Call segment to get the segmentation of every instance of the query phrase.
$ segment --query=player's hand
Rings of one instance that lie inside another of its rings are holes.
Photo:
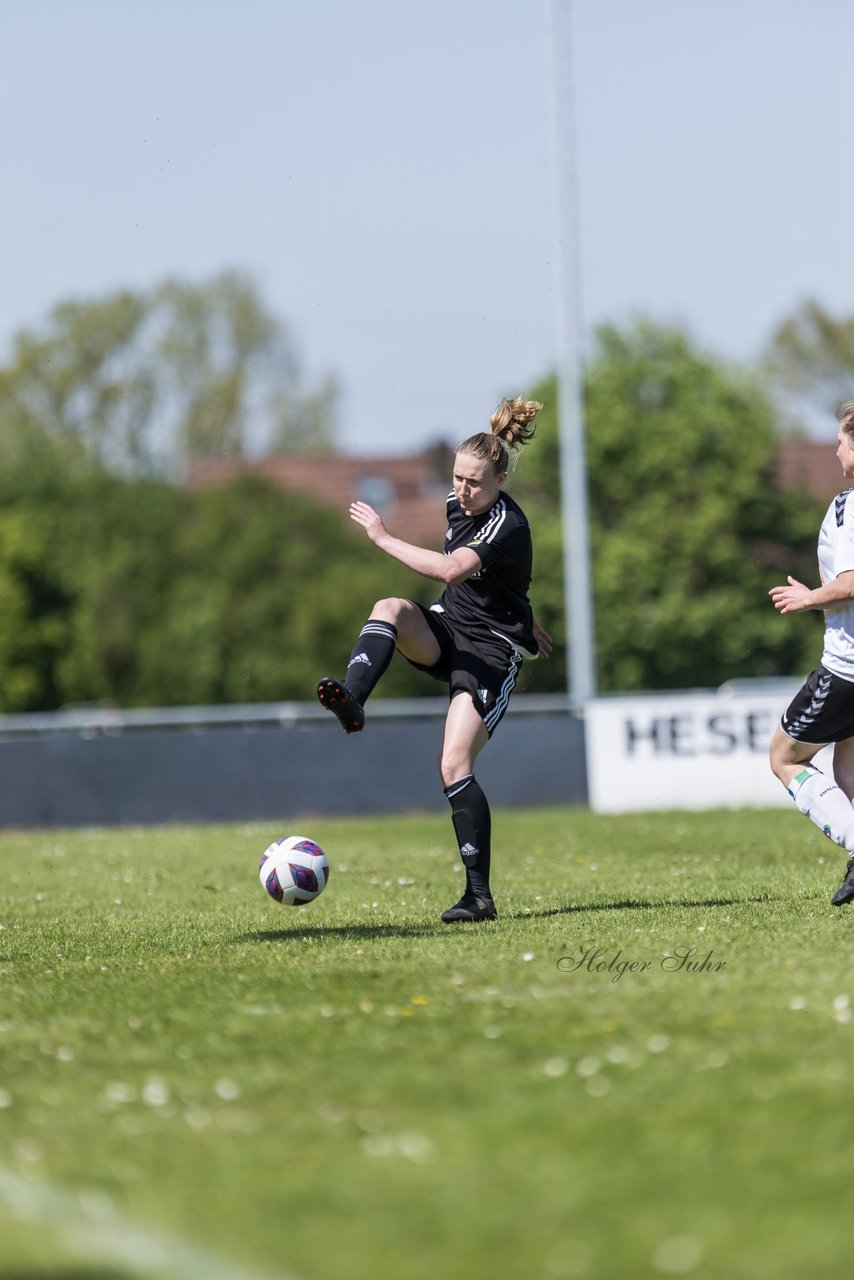
[[[538,658],[542,660],[548,659],[552,653],[553,643],[551,637],[541,626],[535,619],[533,623],[533,634],[538,646]]]
[[[811,608],[812,590],[805,585],[792,577],[787,576],[787,585],[777,585],[768,592],[776,610],[782,614],[805,612]]]
[[[366,503],[358,501],[351,504],[349,510],[350,518],[356,523],[362,526],[372,542],[376,543],[388,533],[378,513]]]

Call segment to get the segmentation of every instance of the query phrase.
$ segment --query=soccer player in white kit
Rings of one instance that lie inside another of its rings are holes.
[[[847,489],[831,502],[819,532],[818,555],[821,586],[813,590],[789,576],[786,585],[775,586],[769,593],[780,614],[799,613],[818,608],[825,613],[824,648],[819,666],[812,672],[784,714],[772,738],[769,752],[771,769],[782,782],[800,811],[849,855],[845,875],[832,903],[838,907],[854,900],[854,488]],[[836,410],[839,422],[837,455],[845,478],[854,481],[854,401],[847,401]],[[833,778],[824,774],[810,762],[820,749],[834,743]]]

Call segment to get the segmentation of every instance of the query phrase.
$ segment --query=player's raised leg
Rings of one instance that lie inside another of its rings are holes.
[[[438,661],[440,654],[438,642],[430,630],[420,609],[411,601],[398,598],[390,598],[377,602],[354,645],[343,682],[326,676],[317,683],[317,696],[323,706],[334,713],[348,734],[362,730],[365,721],[364,704],[388,668],[396,646],[413,661],[430,665]]]
[[[832,900],[834,905],[841,905],[854,899],[854,808],[848,794],[834,779],[821,772],[811,761],[821,748],[821,744],[799,742],[791,738],[778,726],[771,740],[769,755],[772,770],[784,785],[799,810],[827,836],[846,851],[849,859],[843,884]],[[846,786],[854,790],[854,751],[840,742],[834,750],[834,772]]]
[[[811,761],[823,745],[795,741],[778,726],[771,740],[769,755],[772,770],[786,788],[799,810],[806,816],[826,835],[836,843],[854,854],[854,809],[848,797],[832,778],[821,772]]]
[[[848,738],[835,744],[833,766],[835,779],[839,787],[854,806],[854,739]],[[841,886],[831,900],[833,905],[841,906],[854,900],[854,857],[849,850],[849,856]]]
[[[444,923],[474,923],[498,918],[489,883],[491,856],[491,817],[488,802],[474,775],[474,764],[478,754],[488,740],[488,732],[468,693],[459,693],[452,700],[446,720],[445,731],[439,765],[446,795],[451,805],[453,822],[461,857],[466,873],[466,890],[460,901],[441,914]]]

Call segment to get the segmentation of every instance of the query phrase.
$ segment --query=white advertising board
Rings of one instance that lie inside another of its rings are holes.
[[[783,692],[729,695],[701,692],[599,698],[586,705],[584,716],[590,806],[600,814],[663,809],[691,809],[789,806],[791,802],[784,789],[768,768],[768,744],[781,715],[799,685],[796,681]],[[825,748],[816,758],[816,764],[827,772],[832,771],[832,748]]]

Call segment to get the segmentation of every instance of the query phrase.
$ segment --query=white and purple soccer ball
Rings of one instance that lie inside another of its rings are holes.
[[[328,881],[330,868],[327,857],[321,847],[311,839],[301,836],[289,836],[272,842],[262,855],[259,866],[259,877],[262,886],[275,901],[284,905],[299,906],[312,902],[321,894]]]

